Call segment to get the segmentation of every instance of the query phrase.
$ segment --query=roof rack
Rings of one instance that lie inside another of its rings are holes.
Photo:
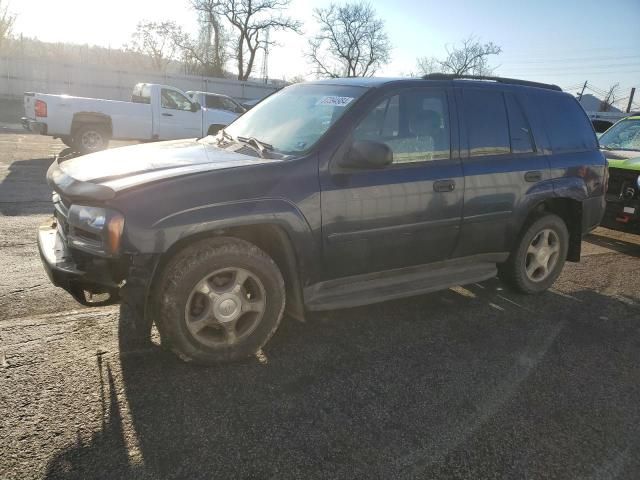
[[[429,80],[454,80],[458,79],[479,80],[488,80],[506,84],[526,86],[562,91],[560,87],[556,85],[510,78],[475,75],[461,75],[442,73],[433,73],[422,76],[422,79]]]

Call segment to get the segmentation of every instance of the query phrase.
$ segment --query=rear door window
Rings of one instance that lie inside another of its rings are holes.
[[[510,93],[506,93],[505,98],[508,114],[509,129],[511,144],[511,149],[512,153],[531,153],[535,151],[532,133],[529,123],[516,97]]]
[[[593,150],[597,148],[597,144],[593,128],[582,108],[574,98],[566,94],[551,92],[539,93],[532,93],[535,103],[541,111],[544,124],[553,152]]]
[[[470,157],[507,154],[511,152],[508,121],[504,100],[502,92],[485,89],[464,88],[462,92],[464,104],[464,113],[467,129],[469,153]]]

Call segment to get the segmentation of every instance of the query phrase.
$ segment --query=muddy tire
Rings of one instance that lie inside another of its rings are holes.
[[[88,124],[86,125],[82,125],[75,130],[73,134],[73,146],[79,153],[84,154],[93,153],[107,148],[110,140],[110,134],[105,126],[97,124]]]
[[[285,289],[283,277],[274,261],[256,246],[243,240],[226,237],[197,241],[171,258],[163,269],[154,293],[153,302],[156,322],[163,346],[169,348],[183,360],[207,365],[236,360],[254,355],[264,346],[278,328],[285,306]]]
[[[562,270],[566,259],[569,241],[569,234],[565,223],[559,216],[552,214],[543,214],[532,220],[526,225],[518,243],[506,263],[499,266],[499,277],[506,283],[519,292],[527,294],[533,294],[545,291],[556,281]]]

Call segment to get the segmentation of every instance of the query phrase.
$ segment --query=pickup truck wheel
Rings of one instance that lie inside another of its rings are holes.
[[[157,311],[157,323],[163,345],[168,347],[184,360],[204,364],[211,364],[235,360],[256,354],[272,336],[281,321],[285,304],[284,280],[277,266],[269,256],[253,244],[239,239],[221,237],[198,242],[188,247],[171,259],[163,270],[154,300]]]
[[[107,148],[109,141],[109,135],[106,129],[100,125],[92,125],[90,124],[81,126],[73,133],[73,140],[74,146],[80,153],[84,154],[96,152]]]
[[[566,259],[568,247],[569,235],[565,222],[558,216],[553,214],[545,214],[531,221],[524,231],[516,248],[511,254],[506,263],[500,266],[499,273],[501,278],[521,293],[530,294],[538,293],[548,289],[560,275]]]

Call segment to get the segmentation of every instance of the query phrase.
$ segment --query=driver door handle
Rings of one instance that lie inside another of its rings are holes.
[[[444,193],[448,192],[452,192],[455,188],[455,181],[450,179],[446,179],[448,180],[443,180],[435,181],[433,185],[434,191]]]
[[[173,114],[169,113],[162,113],[162,116],[169,117],[173,116]]]

